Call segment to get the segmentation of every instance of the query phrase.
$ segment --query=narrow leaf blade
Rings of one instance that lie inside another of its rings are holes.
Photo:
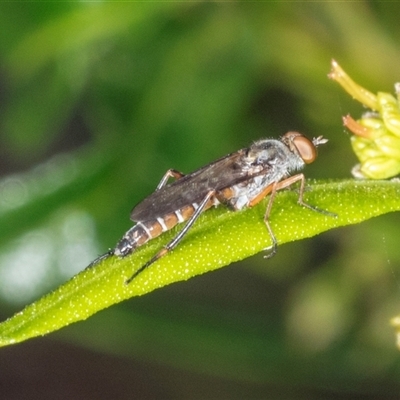
[[[177,248],[135,278],[131,284],[126,285],[125,281],[179,231],[179,227],[154,240],[131,255],[123,259],[111,256],[94,267],[83,271],[49,294],[36,301],[0,325],[0,346],[21,342],[30,338],[50,333],[72,323],[85,319],[101,310],[131,297],[145,294],[163,286],[214,270],[257,253],[272,244],[263,220],[267,200],[253,208],[239,212],[232,212],[221,207],[207,211],[199,220]],[[320,208],[337,214],[336,218],[304,208],[297,204],[297,193],[292,191],[283,192],[278,194],[273,206],[270,221],[279,244],[313,236],[329,229],[361,222],[373,217],[390,212],[400,210],[400,183],[393,181],[360,181],[350,180],[330,183],[314,183],[305,195],[305,201]],[[285,251],[281,246],[279,251]]]

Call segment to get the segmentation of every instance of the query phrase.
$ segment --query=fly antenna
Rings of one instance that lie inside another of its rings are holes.
[[[324,138],[322,135],[316,138],[313,138],[312,142],[316,147],[322,144],[324,144],[328,142],[328,139]]]

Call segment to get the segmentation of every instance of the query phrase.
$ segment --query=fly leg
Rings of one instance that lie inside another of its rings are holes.
[[[328,211],[319,208],[315,206],[309,204],[304,201],[303,197],[305,189],[305,178],[304,174],[297,174],[279,182],[275,182],[267,187],[259,194],[249,202],[248,206],[251,207],[257,204],[267,195],[271,193],[266,210],[264,217],[264,221],[272,241],[271,252],[263,257],[266,258],[271,258],[276,254],[277,250],[277,241],[269,222],[269,219],[272,207],[277,191],[286,188],[299,181],[300,181],[300,187],[299,191],[298,204],[309,209],[329,216],[336,217],[337,215]]]
[[[128,284],[145,269],[164,256],[169,252],[176,247],[197,219],[201,213],[206,207],[209,203],[212,198],[216,193],[215,190],[210,190],[199,205],[192,216],[188,220],[182,230],[166,245],[160,250],[147,262],[134,273],[125,283]]]
[[[158,185],[156,189],[157,190],[161,189],[161,188],[167,184],[169,178],[174,178],[177,180],[185,176],[184,174],[174,169],[169,169],[165,174]]]

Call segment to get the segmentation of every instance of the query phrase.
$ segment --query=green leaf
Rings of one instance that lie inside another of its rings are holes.
[[[177,248],[137,276],[130,285],[124,282],[180,230],[179,226],[139,249],[134,254],[122,259],[111,256],[94,267],[83,271],[59,288],[30,305],[0,325],[0,346],[21,342],[33,337],[49,333],[70,324],[87,318],[100,310],[134,296],[142,295],[163,286],[214,270],[257,253],[272,244],[263,220],[267,199],[253,208],[238,212],[233,212],[221,207],[207,211],[202,215]],[[304,208],[297,204],[297,192],[287,191],[278,194],[274,203],[270,219],[272,228],[280,244],[313,236],[324,231],[341,226],[354,224],[385,213],[400,210],[400,183],[396,181],[361,181],[350,180],[337,182],[314,182],[305,196],[305,201],[320,208],[337,214],[336,218]],[[286,251],[281,246],[278,251]]]

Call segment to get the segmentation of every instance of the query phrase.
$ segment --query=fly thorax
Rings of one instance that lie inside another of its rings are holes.
[[[229,203],[235,209],[239,210],[247,206],[251,200],[257,197],[267,187],[276,182],[278,182],[287,177],[293,172],[303,168],[305,164],[301,157],[296,153],[290,150],[289,147],[280,141],[271,139],[257,141],[248,150],[245,161],[249,175],[253,177],[232,187],[234,194]]]
[[[249,202],[263,191],[264,188],[270,185],[271,181],[269,176],[264,175],[260,175],[253,178],[248,181],[242,182],[236,185],[232,186],[231,190],[233,194],[232,198],[229,200],[229,204],[236,210],[240,210],[248,206]]]
[[[288,152],[286,159],[287,170],[289,174],[296,171],[303,169],[306,164],[305,163],[301,157],[297,154],[296,154],[289,151]]]
[[[249,150],[249,156],[252,156],[253,160],[252,164],[255,166],[262,166],[262,168],[270,177],[272,181],[279,180],[288,175],[293,171],[303,168],[305,164],[301,157],[296,153],[292,151],[283,143],[280,141],[271,139],[269,140],[262,140],[253,144],[253,145]]]

